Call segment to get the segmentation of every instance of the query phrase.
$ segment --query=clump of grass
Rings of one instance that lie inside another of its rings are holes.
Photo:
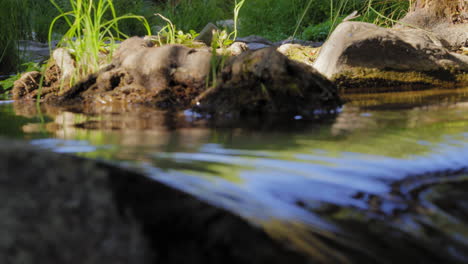
[[[189,46],[193,44],[194,40],[199,34],[191,29],[189,33],[185,33],[181,30],[178,30],[172,21],[161,14],[154,14],[159,17],[166,22],[166,25],[157,33],[158,35],[156,40],[159,44],[161,46],[165,44],[180,44]]]
[[[325,21],[317,25],[310,25],[303,30],[302,37],[308,40],[313,40],[320,41],[324,40],[343,19],[347,15],[353,10],[357,10],[360,15],[358,20],[361,21],[373,23],[382,26],[392,26],[408,12],[410,1],[394,0],[366,0],[359,2],[352,0],[331,0],[329,8],[330,9],[329,16]],[[309,0],[309,4],[305,10],[303,15],[296,26],[295,35],[298,30],[305,13],[309,12],[311,6],[310,4],[315,0]]]
[[[310,25],[320,23],[329,16],[329,7],[328,0],[315,0],[311,3],[307,0],[256,0],[254,1],[247,1],[243,10],[240,25],[240,35],[244,36],[249,35],[259,35],[267,38],[273,41],[283,40],[291,36],[301,17],[304,15],[302,25]],[[305,14],[304,11],[310,3],[314,8],[310,8]],[[297,30],[302,31],[302,26]]]
[[[147,34],[151,35],[150,26],[144,17],[130,14],[129,15],[117,16],[116,11],[112,0],[70,0],[71,11],[66,12],[59,6],[55,0],[50,0],[53,5],[58,9],[61,14],[52,20],[49,30],[49,42],[51,42],[55,23],[63,18],[69,28],[57,46],[64,46],[71,52],[75,59],[77,70],[71,80],[71,84],[77,80],[91,73],[96,72],[103,63],[110,62],[113,52],[116,46],[114,41],[129,37],[119,30],[119,21],[126,19],[134,19],[139,20],[146,30]]]
[[[362,16],[361,20],[379,25],[380,26],[389,27],[394,25],[400,19],[406,15],[409,10],[410,6],[410,1],[393,0],[381,1],[371,0],[367,0],[366,5],[362,8],[361,12]]]
[[[30,33],[30,22],[28,19],[28,10],[27,3],[22,0],[4,0],[0,3],[2,4],[0,11],[0,75],[10,73],[16,71],[20,62],[20,52],[18,40],[27,38]]]
[[[234,0],[194,0],[188,1],[185,0],[181,1],[164,1],[156,6],[160,14],[169,19],[181,30],[185,32],[192,30],[201,31],[206,24],[213,22],[230,18],[231,6]]]

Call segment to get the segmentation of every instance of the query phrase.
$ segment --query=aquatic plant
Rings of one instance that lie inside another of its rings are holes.
[[[75,59],[77,69],[71,79],[71,83],[85,76],[98,70],[100,65],[111,60],[113,52],[116,47],[115,41],[124,38],[128,38],[128,36],[119,30],[119,21],[126,19],[135,19],[141,22],[142,26],[146,29],[147,34],[151,36],[151,30],[147,21],[144,17],[130,14],[117,17],[115,8],[112,0],[99,0],[95,1],[91,0],[69,0],[72,10],[66,12],[59,6],[55,0],[50,0],[53,5],[58,9],[61,14],[54,18],[49,28],[48,38],[50,43],[52,40],[52,35],[55,24],[62,19],[65,21],[69,28],[62,38],[58,45],[66,48],[71,52]]]

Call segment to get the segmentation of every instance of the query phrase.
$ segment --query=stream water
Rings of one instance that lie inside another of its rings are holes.
[[[210,203],[227,209],[261,227],[270,235],[320,260],[345,263],[357,260],[388,263],[399,260],[415,263],[468,263],[468,88],[445,91],[437,89],[428,91],[381,94],[345,95],[346,105],[331,114],[317,114],[317,119],[305,120],[298,116],[288,120],[275,120],[254,118],[240,122],[211,123],[190,112],[168,114],[141,107],[124,110],[109,107],[91,115],[87,115],[34,104],[6,102],[0,104],[0,134],[7,137],[24,139],[37,146],[63,153],[72,153],[89,158],[106,160],[139,170],[154,179],[192,194]]]

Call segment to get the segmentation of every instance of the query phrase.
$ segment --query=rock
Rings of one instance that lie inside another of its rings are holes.
[[[180,45],[171,45],[155,46],[151,40],[134,37],[123,42],[115,53],[111,64],[82,80],[75,85],[61,90],[59,78],[55,78],[55,82],[50,81],[54,73],[50,67],[44,78],[47,84],[39,93],[45,102],[62,106],[69,106],[73,109],[106,107],[112,104],[124,105],[129,104],[141,104],[163,110],[185,110],[196,105],[196,99],[210,87],[234,88],[244,92],[243,96],[253,99],[252,109],[257,109],[264,113],[277,113],[307,112],[314,107],[334,108],[339,104],[334,86],[310,67],[292,61],[272,48],[245,56],[246,44],[242,42],[237,42],[227,49],[230,55],[241,54],[230,59],[223,55],[212,59],[212,52],[205,48],[201,49],[190,48]],[[38,93],[39,89],[33,90],[18,87],[18,94],[17,98],[34,98]],[[225,113],[232,111],[238,113],[247,108],[235,99],[232,106],[223,106]],[[253,87],[261,87],[261,90],[256,90],[250,95],[247,91]],[[268,99],[265,107],[261,106],[263,99]],[[219,102],[223,104],[231,102],[223,99]],[[212,103],[218,101],[209,99]],[[215,76],[217,80],[210,80]],[[294,104],[289,108],[287,104]]]
[[[205,86],[206,77],[210,70],[211,53],[205,49],[194,49],[179,45],[152,46],[150,42],[137,37],[133,37],[123,42],[115,53],[112,64],[108,67],[82,81],[64,93],[58,100],[64,103],[73,99],[80,99],[86,104],[132,103],[136,103],[152,105],[162,109],[181,109],[189,107],[191,100],[201,93]]]
[[[444,47],[453,51],[454,51],[462,47],[468,47],[468,18],[464,21],[460,21],[460,23],[454,23],[445,19],[438,17],[430,11],[422,8],[410,12],[394,26],[395,29],[418,28],[428,31],[442,39]],[[461,15],[460,13],[455,15]]]
[[[247,46],[249,50],[257,50],[270,47],[272,46],[261,43],[258,43],[252,42],[254,43],[247,43]]]
[[[72,264],[77,263],[154,263],[152,253],[148,248],[147,241],[143,236],[139,225],[132,216],[123,216],[116,204],[113,192],[110,188],[109,173],[99,167],[93,162],[38,150],[25,144],[1,139],[0,160],[0,197],[3,202],[0,208],[0,262],[13,264],[48,263],[52,264],[67,263]]]
[[[323,46],[317,59],[313,65],[316,69],[327,77],[335,80],[342,78],[341,84],[346,85],[346,81],[367,80],[372,80],[374,86],[385,85],[397,85],[408,83],[427,85],[436,85],[462,83],[468,80],[466,73],[468,69],[468,57],[451,52],[445,48],[441,39],[423,30],[413,29],[385,29],[372,24],[359,22],[344,22],[337,27],[328,40]]]
[[[59,48],[55,49],[52,56],[56,64],[60,69],[61,73],[61,79],[64,80],[71,78],[75,71],[75,62],[70,53],[67,49],[63,48]]]
[[[231,56],[237,56],[241,54],[243,52],[248,50],[249,48],[246,43],[240,42],[234,42],[232,45],[227,48],[227,50]]]
[[[316,48],[308,46],[304,46],[299,44],[284,44],[277,48],[277,51],[285,55],[289,58],[306,64],[312,66],[314,62],[318,55],[320,48]]]
[[[27,95],[31,93],[33,91],[38,89],[39,87],[41,76],[42,76],[40,72],[36,71],[31,71],[33,72],[28,72],[21,75],[20,79],[19,79],[14,82],[14,86],[12,90],[12,96],[13,100],[18,100],[23,98]]]
[[[213,36],[213,31],[216,31],[220,29],[215,25],[212,23],[208,23],[202,30],[199,35],[195,38],[195,40],[200,41],[204,43],[208,46],[211,46],[211,44]]]
[[[228,30],[228,31],[232,31],[234,28],[234,20],[232,19],[227,19],[229,20],[224,20],[218,21],[215,23],[217,27]]]
[[[250,43],[260,43],[268,46],[272,46],[273,44],[272,42],[260,36],[252,35],[245,37],[238,38],[235,40],[239,42]]]
[[[302,46],[307,46],[317,48],[317,47],[321,47],[323,44],[323,42],[305,41],[306,40],[294,39],[287,39],[282,41],[276,42],[273,44],[276,46],[280,46],[286,44],[298,44]]]
[[[267,113],[293,115],[310,115],[314,109],[335,109],[340,103],[334,85],[311,67],[301,63],[290,60],[285,56],[272,47],[255,51],[247,51],[227,62],[227,66],[223,70],[217,86],[208,90],[199,96],[196,101],[198,111],[220,116],[227,115],[240,115],[252,113]]]
[[[140,174],[108,164],[38,149],[29,145],[5,139],[0,139],[0,197],[3,201],[0,210],[0,263],[16,264],[45,263],[53,264],[98,263],[192,263],[196,264],[209,263],[307,263],[313,260],[313,256],[307,256],[279,240],[275,240],[259,227],[236,215]]]

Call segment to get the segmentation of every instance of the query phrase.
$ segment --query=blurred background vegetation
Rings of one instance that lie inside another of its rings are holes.
[[[402,0],[247,0],[240,12],[239,36],[258,35],[274,41],[284,40],[292,36],[297,28],[296,38],[315,41],[324,41],[335,25],[339,23],[341,19],[354,10],[358,10],[361,15],[360,20],[387,25],[391,25],[393,21],[403,16],[408,9],[408,1]],[[0,0],[0,76],[13,73],[20,70],[21,60],[21,50],[17,40],[32,40],[46,43],[50,23],[60,12],[47,0]],[[131,13],[145,16],[153,28],[157,29],[165,25],[164,21],[153,14],[160,13],[171,20],[179,29],[185,32],[192,30],[199,31],[209,22],[232,19],[233,13],[234,0],[113,0],[118,15]],[[135,20],[128,20],[119,22],[119,29],[128,35],[145,35],[145,29]],[[54,27],[54,38],[58,39],[67,31],[63,21]],[[55,0],[66,11],[70,10],[70,0]],[[298,24],[303,15],[302,23]]]

